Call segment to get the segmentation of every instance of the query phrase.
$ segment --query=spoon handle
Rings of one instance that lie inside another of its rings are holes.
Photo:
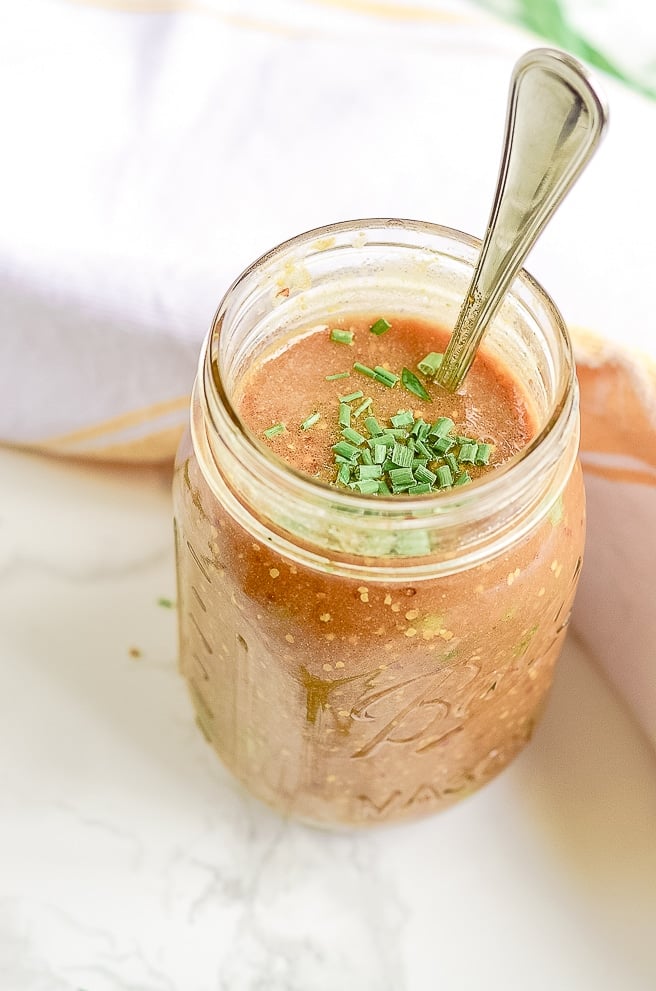
[[[526,53],[515,65],[510,85],[504,142],[497,188],[479,259],[436,380],[444,388],[454,392],[467,374],[484,333],[534,242],[595,151],[607,124],[608,113],[604,100],[594,88],[587,71],[577,60],[563,52],[550,49],[536,49]]]

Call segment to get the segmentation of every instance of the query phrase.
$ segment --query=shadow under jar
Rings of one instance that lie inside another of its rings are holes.
[[[274,456],[243,424],[233,402],[244,375],[275,340],[345,312],[402,313],[452,327],[476,261],[480,242],[462,233],[422,222],[366,219],[338,224],[301,235],[260,258],[231,287],[220,306],[204,347],[192,400],[191,427],[179,450],[174,485],[181,670],[189,685],[200,726],[224,763],[253,794],[287,815],[320,825],[358,826],[413,817],[440,809],[478,788],[508,764],[530,738],[546,697],[565,633],[580,568],[584,537],[584,493],[578,460],[578,397],[569,338],[559,313],[542,289],[525,273],[520,273],[486,337],[483,348],[522,386],[536,426],[534,438],[518,455],[469,485],[422,497],[365,497],[303,475]]]

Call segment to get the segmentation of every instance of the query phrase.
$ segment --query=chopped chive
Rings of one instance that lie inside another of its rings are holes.
[[[449,436],[441,436],[433,446],[434,451],[441,455],[445,455],[450,449],[454,447],[455,442]]]
[[[349,403],[354,400],[362,398],[364,394],[360,389],[349,394],[339,397],[340,403]]]
[[[412,451],[397,442],[394,445],[390,460],[399,467],[411,468],[412,462]]]
[[[354,467],[359,459],[360,451],[356,448],[356,456],[350,458],[336,453],[334,459],[337,464],[346,464],[350,466],[350,467]]]
[[[351,422],[351,407],[347,404],[341,401],[339,408],[338,421],[340,427],[349,427]]]
[[[380,336],[391,328],[391,324],[387,320],[383,318],[379,318],[370,328],[371,332],[378,336]]]
[[[352,344],[354,335],[352,331],[343,330],[335,328],[330,330],[330,340],[334,342],[345,344]]]
[[[424,466],[417,466],[414,470],[414,476],[417,482],[431,484],[436,483],[437,475]]]
[[[416,449],[425,457],[430,460],[432,458],[432,454],[426,444],[421,440],[417,440],[416,445]]]
[[[345,440],[357,446],[358,446],[366,442],[366,438],[357,431],[350,427],[343,429],[341,433]]]
[[[300,425],[300,429],[304,431],[310,429],[313,425],[317,423],[320,418],[320,412],[315,412],[305,419]]]
[[[358,480],[371,479],[380,479],[382,476],[382,467],[379,465],[362,465],[358,467]]]
[[[373,460],[375,464],[382,465],[386,459],[387,449],[384,445],[376,443],[373,449]]]
[[[428,483],[419,483],[409,487],[407,490],[408,494],[423,494],[427,493],[431,491],[431,485]]]
[[[430,395],[416,376],[405,366],[402,370],[401,378],[402,384],[407,390],[425,401],[432,402]]]
[[[456,458],[453,454],[445,454],[445,460],[447,464],[450,468],[454,476],[460,471],[460,467]]]
[[[373,465],[373,459],[370,452],[366,448],[362,450],[361,456],[361,460],[364,465]]]
[[[353,488],[357,488],[361,494],[371,494],[378,493],[379,483],[377,479],[363,479],[350,484]]]
[[[357,418],[371,406],[373,402],[372,398],[367,398],[353,411],[353,416]]]
[[[450,487],[453,485],[453,476],[449,467],[445,465],[438,468],[437,473],[436,482],[440,489]]]
[[[406,440],[408,436],[408,432],[404,429],[400,428],[384,428],[383,435],[391,436],[396,439]]]
[[[492,448],[491,444],[483,443],[478,444],[475,459],[475,464],[479,466],[487,465],[489,463],[489,459]]]
[[[439,437],[446,436],[453,428],[455,424],[453,420],[447,417],[439,417],[432,426],[429,433],[430,436],[435,436]]]
[[[286,428],[284,423],[277,423],[268,428],[263,432],[265,437],[272,438],[284,432]]]
[[[418,439],[423,439],[424,429],[426,434],[430,428],[429,424],[420,417],[419,419],[415,420],[411,432],[412,436],[416,437]]]
[[[398,467],[389,457],[383,463],[382,467],[384,473],[394,469]]]
[[[341,441],[332,446],[332,449],[336,455],[343,457],[351,461],[360,454],[358,447],[344,441]]]
[[[394,387],[399,380],[399,376],[378,365],[374,367],[374,378],[382,384],[390,388]]]
[[[458,458],[461,463],[469,463],[474,464],[476,459],[478,445],[475,443],[468,442],[461,445]]]
[[[428,460],[429,459],[413,457],[412,467],[414,471],[414,469],[419,466],[427,466]]]
[[[391,417],[390,421],[395,428],[402,428],[414,424],[414,417],[410,411],[400,411],[396,415]]]
[[[351,468],[346,464],[341,464],[338,472],[337,479],[341,484],[346,485],[350,482],[351,474]]]
[[[464,444],[473,444],[477,443],[474,438],[469,437],[460,435],[457,435],[453,438],[456,443],[461,445]]]
[[[375,371],[367,366],[359,362],[355,362],[353,366],[354,370],[359,372],[371,378],[375,379],[376,375]]]
[[[367,430],[372,437],[376,437],[381,435],[383,431],[380,425],[375,417],[370,416],[364,419],[364,425]]]
[[[348,377],[350,377],[350,372],[346,371],[332,374],[325,376],[325,381],[332,381]]]
[[[369,441],[370,446],[378,445],[382,445],[386,447],[393,447],[395,440],[391,434],[383,433],[375,436]]]
[[[428,377],[433,377],[441,365],[443,358],[443,354],[439,353],[431,352],[417,364],[418,369],[425,375]]]
[[[471,478],[468,473],[464,471],[457,477],[453,483],[454,487],[460,486],[471,482]]]
[[[397,467],[389,470],[388,473],[394,489],[406,488],[416,483],[414,477],[411,467]]]
[[[378,495],[388,495],[392,494],[390,489],[384,479],[381,479],[378,484]]]

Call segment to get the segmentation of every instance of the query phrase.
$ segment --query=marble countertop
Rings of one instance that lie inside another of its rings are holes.
[[[168,474],[156,470],[133,471],[59,463],[11,451],[0,451],[0,988],[7,991],[394,991],[501,989],[587,991],[652,991],[656,984],[656,759],[574,639],[567,643],[548,710],[532,744],[513,767],[480,793],[440,816],[411,825],[358,834],[327,834],[283,821],[243,793],[219,763],[195,726],[186,689],[176,670],[175,612],[157,600],[175,598]]]

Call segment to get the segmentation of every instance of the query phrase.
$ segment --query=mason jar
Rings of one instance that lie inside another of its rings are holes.
[[[223,762],[249,791],[284,814],[315,824],[352,827],[403,819],[441,809],[477,789],[506,766],[530,738],[545,701],[568,624],[584,544],[584,494],[577,456],[579,436],[578,395],[569,336],[554,303],[526,272],[519,274],[485,337],[483,349],[521,385],[536,419],[535,437],[514,458],[466,486],[424,496],[364,496],[328,485],[283,463],[243,424],[233,401],[243,376],[276,340],[340,314],[390,312],[429,319],[450,329],[470,281],[481,242],[460,232],[424,222],[378,219],[340,223],[303,234],[266,253],[239,277],[223,298],[203,347],[191,405],[190,429],[178,453],[174,486],[181,672],[188,684],[200,728]]]

